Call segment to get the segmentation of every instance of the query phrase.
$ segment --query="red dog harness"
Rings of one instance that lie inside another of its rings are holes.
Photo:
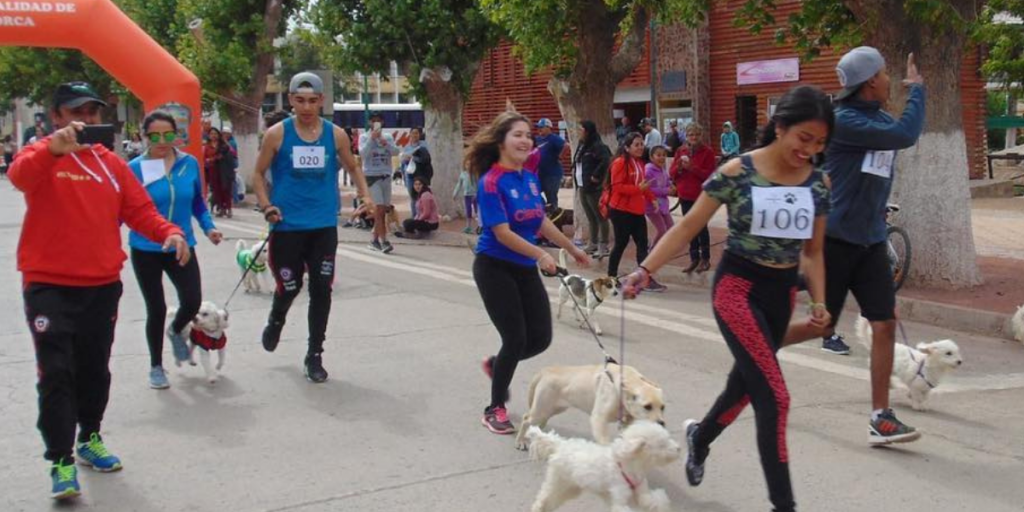
[[[189,336],[193,344],[202,348],[208,351],[213,351],[223,349],[226,345],[227,340],[226,333],[222,333],[219,338],[215,338],[198,329],[192,329]]]

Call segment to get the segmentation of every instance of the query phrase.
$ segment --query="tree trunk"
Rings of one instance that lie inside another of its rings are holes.
[[[908,52],[913,52],[926,86],[926,118],[924,131],[916,146],[899,153],[893,199],[902,209],[897,222],[908,231],[914,249],[908,278],[912,284],[955,289],[981,284],[982,280],[977,264],[972,228],[966,141],[964,134],[959,77],[967,38],[951,32],[931,29],[924,23],[909,18],[903,10],[903,2],[877,2],[882,8],[875,13],[887,22],[865,24],[876,29],[866,35],[866,43],[877,47],[885,57],[893,92],[889,108],[894,110],[905,105],[906,91],[901,82],[905,75]],[[972,1],[957,0],[952,3],[964,16],[970,16]]]
[[[463,167],[463,146],[462,113],[466,99],[452,80],[451,72],[446,69],[424,71],[421,78],[428,95],[424,106],[425,122],[424,129],[434,172],[431,185],[440,215],[454,217],[465,214],[462,201],[458,201],[451,195]],[[471,75],[475,74],[477,65],[472,65],[465,71]]]
[[[643,53],[648,18],[646,10],[640,8],[636,13],[630,32],[625,35],[617,49],[614,44],[623,16],[621,12],[609,12],[604,0],[590,0],[584,8],[580,10],[578,38],[578,58],[569,75],[564,77],[555,76],[548,82],[548,89],[557,102],[561,114],[567,125],[571,150],[575,152],[578,141],[575,131],[583,120],[593,121],[604,142],[615,152],[617,144],[612,110],[616,85],[628,76],[639,63]],[[575,239],[583,239],[589,227],[577,194],[573,196]]]
[[[264,15],[264,31],[261,42],[257,45],[253,68],[253,78],[249,89],[242,94],[225,94],[234,101],[227,104],[227,108],[238,147],[239,171],[247,188],[251,187],[258,150],[261,107],[266,92],[267,78],[274,68],[275,50],[273,45],[283,14],[283,0],[266,0]],[[326,97],[324,101],[333,101]]]

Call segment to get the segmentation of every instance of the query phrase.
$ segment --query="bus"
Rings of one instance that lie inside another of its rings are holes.
[[[388,133],[399,132],[406,132],[411,128],[424,125],[424,115],[421,104],[417,103],[400,104],[386,103],[372,103],[368,105],[370,111],[380,113],[383,118],[383,126]],[[358,131],[364,128],[364,114],[365,106],[361,103],[334,103],[333,124],[342,127],[350,127]]]

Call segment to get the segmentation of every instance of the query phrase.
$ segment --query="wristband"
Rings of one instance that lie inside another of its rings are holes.
[[[827,307],[825,303],[820,303],[812,301],[808,301],[808,313],[812,313],[816,309],[826,309],[827,311]]]

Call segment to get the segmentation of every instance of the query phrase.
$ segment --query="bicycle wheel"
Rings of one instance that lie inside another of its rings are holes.
[[[912,251],[909,237],[903,229],[895,226],[887,226],[887,250],[894,281],[894,289],[898,291],[902,287],[910,268]]]

